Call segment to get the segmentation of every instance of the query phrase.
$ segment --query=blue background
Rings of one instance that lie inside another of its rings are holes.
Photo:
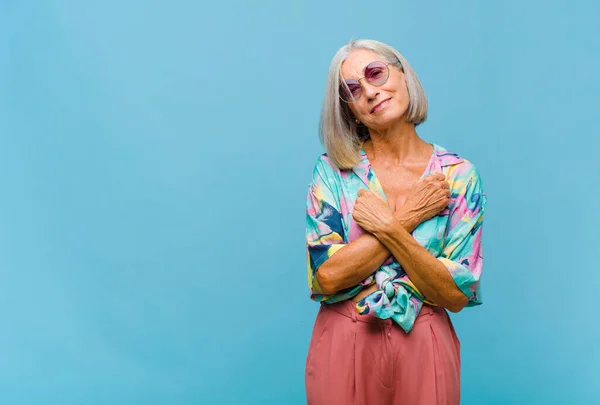
[[[327,68],[334,52],[350,38],[373,38],[389,43],[405,55],[422,80],[430,101],[430,119],[417,130],[422,137],[467,157],[480,169],[489,201],[484,231],[485,267],[482,281],[484,305],[452,316],[463,347],[463,404],[600,404],[598,297],[600,278],[597,256],[599,215],[598,125],[600,34],[596,24],[600,7],[593,1],[411,2],[305,1],[119,1],[87,2],[62,0],[18,2],[0,1],[0,320],[0,404],[304,404],[304,362],[317,305],[308,299],[303,229],[306,190],[316,158],[321,152],[317,128]]]

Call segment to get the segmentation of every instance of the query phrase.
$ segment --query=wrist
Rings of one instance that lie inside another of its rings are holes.
[[[402,229],[406,229],[405,225],[402,220],[398,218],[394,215],[392,215],[385,225],[381,227],[382,228],[372,234],[379,239],[383,237],[386,238],[393,237],[394,234],[398,232]]]
[[[410,233],[415,229],[418,224],[415,215],[410,215],[412,214],[404,212],[400,210],[394,213],[396,220],[399,224],[401,226],[409,233]]]

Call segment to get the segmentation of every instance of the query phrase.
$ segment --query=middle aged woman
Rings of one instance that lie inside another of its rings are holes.
[[[404,57],[392,47],[377,41],[357,39],[342,47],[331,62],[321,120],[321,138],[327,152],[317,159],[308,193],[306,235],[308,255],[308,279],[312,299],[321,303],[314,327],[306,364],[306,391],[308,404],[404,404],[408,405],[458,404],[460,400],[460,344],[446,310],[457,312],[466,306],[481,305],[479,285],[482,268],[481,241],[483,215],[486,201],[478,171],[469,161],[419,137],[415,128],[427,117],[427,103],[421,83]]]

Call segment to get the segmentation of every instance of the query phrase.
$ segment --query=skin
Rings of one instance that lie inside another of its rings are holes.
[[[438,173],[419,180],[426,167],[432,152],[432,146],[418,137],[414,124],[406,121],[405,116],[410,101],[404,73],[400,69],[390,64],[390,75],[386,83],[378,87],[372,86],[365,79],[360,80],[362,87],[362,97],[348,105],[354,117],[368,128],[371,137],[363,147],[388,199],[388,203],[378,194],[368,190],[361,190],[354,206],[353,219],[367,232],[332,255],[318,270],[317,278],[325,293],[332,293],[357,284],[377,270],[390,254],[400,262],[411,280],[428,299],[453,312],[458,312],[467,304],[467,298],[458,288],[445,266],[417,242],[410,233],[420,223],[436,215],[448,205],[450,193],[443,174]],[[386,62],[384,58],[368,50],[355,50],[342,65],[342,73],[345,80],[362,78],[365,65],[376,60]],[[372,286],[355,297],[355,301],[376,290],[378,286]],[[384,100],[383,109],[371,111]]]

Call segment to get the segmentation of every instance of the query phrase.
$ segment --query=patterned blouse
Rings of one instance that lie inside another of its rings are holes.
[[[351,217],[359,188],[368,188],[386,197],[365,152],[361,149],[359,162],[353,169],[338,170],[324,153],[316,162],[307,197],[306,235],[308,264],[308,281],[311,299],[325,304],[329,304],[352,298],[364,288],[376,283],[379,289],[357,302],[356,309],[359,314],[369,314],[382,319],[391,318],[408,333],[424,303],[435,305],[423,296],[409,278],[399,262],[391,254],[378,270],[357,285],[327,296],[323,293],[316,277],[319,267],[331,256],[365,232]],[[487,198],[483,190],[479,173],[473,164],[438,145],[433,144],[434,149],[426,169],[421,178],[436,172],[444,174],[450,185],[451,197],[448,207],[432,218],[422,223],[413,230],[412,236],[435,257],[445,265],[458,287],[468,298],[467,306],[481,305],[480,280],[482,269],[482,252],[481,243],[483,216]]]

